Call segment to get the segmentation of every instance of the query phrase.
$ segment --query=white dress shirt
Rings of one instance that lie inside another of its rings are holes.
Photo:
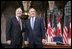
[[[30,23],[32,30],[34,27],[35,17],[31,17],[30,19]]]

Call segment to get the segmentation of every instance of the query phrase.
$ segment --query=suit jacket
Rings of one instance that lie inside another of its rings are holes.
[[[14,44],[12,45],[16,44],[20,44],[20,43],[22,39],[22,31],[18,22],[16,18],[17,17],[13,17],[8,20],[6,26],[7,24],[6,29],[6,38],[7,40],[11,40],[11,44]]]
[[[45,36],[45,30],[44,26],[43,19],[39,18],[41,17],[37,17],[35,18],[34,29],[32,29],[30,24],[30,20],[29,18],[26,22],[26,31],[25,36],[25,40],[27,40],[27,36],[29,38],[29,42],[32,43],[33,43],[33,42],[38,44],[42,42],[42,37],[44,40]]]

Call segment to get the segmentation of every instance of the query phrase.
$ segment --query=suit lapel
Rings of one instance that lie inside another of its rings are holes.
[[[35,24],[37,23],[37,16],[35,19],[34,26],[34,30],[36,26]]]
[[[28,24],[26,25],[28,25],[31,30],[32,28],[31,29],[30,19],[28,19]]]
[[[16,20],[16,16],[15,19],[16,23],[20,28],[20,25],[17,19]]]

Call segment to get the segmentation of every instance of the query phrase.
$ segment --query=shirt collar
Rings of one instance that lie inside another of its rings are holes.
[[[20,18],[17,16],[16,15],[16,19],[19,21]]]

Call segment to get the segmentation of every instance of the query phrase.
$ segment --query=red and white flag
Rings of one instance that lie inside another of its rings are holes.
[[[69,25],[68,37],[68,44],[71,45],[71,22]]]
[[[56,32],[56,36],[62,36],[62,32],[60,20],[61,20],[61,16],[62,15],[58,14],[57,21],[57,25]]]
[[[63,29],[64,33],[63,31],[63,44],[67,44],[71,45],[71,22],[69,25],[69,29],[65,26]]]
[[[62,36],[62,33],[60,21],[57,25],[56,37],[57,36]]]
[[[55,37],[54,31],[51,27],[51,25],[49,19],[48,20],[47,31],[48,38],[48,42],[52,42],[53,40],[54,35]]]
[[[68,40],[67,41],[68,37],[67,39],[68,31],[68,30],[66,26],[64,26],[63,31],[63,44],[67,44]]]

